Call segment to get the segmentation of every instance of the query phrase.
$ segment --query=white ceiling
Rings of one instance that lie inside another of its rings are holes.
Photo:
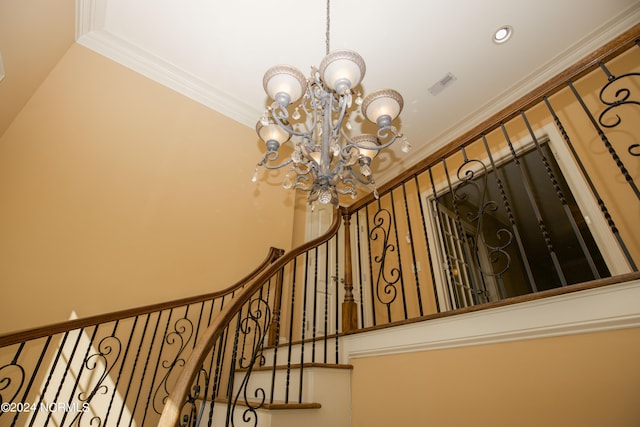
[[[387,87],[397,89],[404,97],[405,107],[398,124],[414,147],[413,155],[392,154],[378,169],[378,182],[383,174],[398,173],[389,164],[405,168],[528,92],[620,33],[640,21],[640,2],[636,0],[393,0],[333,0],[330,14],[330,50],[347,48],[358,51],[366,61],[367,71],[361,87],[364,93]],[[262,87],[262,75],[272,65],[283,63],[294,65],[307,74],[311,65],[318,65],[325,54],[326,0],[222,0],[78,0],[77,38],[78,42],[190,97],[252,128],[268,101]],[[492,42],[492,32],[505,23],[514,27],[514,35],[508,43],[499,46]],[[452,85],[435,97],[427,90],[449,72],[457,78]]]

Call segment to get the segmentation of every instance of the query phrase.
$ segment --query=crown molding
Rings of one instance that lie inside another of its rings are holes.
[[[240,101],[221,90],[169,63],[123,40],[104,30],[104,24],[106,0],[77,0],[76,27],[76,42],[81,45],[120,64],[146,77],[249,127],[255,127],[256,118],[262,113],[260,109]]]

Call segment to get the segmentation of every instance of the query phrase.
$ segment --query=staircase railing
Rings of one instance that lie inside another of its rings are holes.
[[[302,408],[306,402],[302,401],[304,386],[303,368],[318,363],[339,364],[339,337],[335,328],[338,316],[337,299],[329,306],[330,255],[337,253],[341,217],[335,210],[333,223],[325,234],[284,255],[243,289],[203,333],[175,383],[165,405],[159,426],[200,425],[257,425],[258,409],[274,404],[274,391],[276,386],[285,390],[284,400],[276,403]],[[271,373],[271,380],[268,385],[252,383],[252,371],[265,366]],[[285,377],[276,385],[276,370],[283,368]],[[294,366],[298,372],[294,383],[291,372]],[[273,346],[270,357],[264,355],[268,346]],[[293,346],[296,340],[298,349],[293,355]],[[330,311],[336,319],[334,324],[329,317]],[[279,358],[278,351],[286,353],[285,357]],[[317,289],[322,281],[325,287]],[[337,280],[333,286],[337,292]],[[319,292],[325,296],[318,299]]]
[[[202,333],[224,308],[232,302],[235,296],[283,254],[283,250],[271,248],[263,262],[253,271],[234,285],[222,291],[113,313],[68,321],[49,326],[0,336],[0,426],[86,425],[117,426],[152,425],[157,422],[172,384]]]
[[[331,240],[320,240],[282,258],[247,288],[206,332],[167,401],[160,426],[198,425],[202,422],[224,425],[256,424],[258,409],[272,402],[277,356],[265,356],[265,345],[280,343],[282,329],[289,331],[282,345],[273,350],[291,352],[291,342],[310,342],[312,358],[316,356],[317,331],[321,329],[323,361],[333,338],[338,349],[339,332],[345,333],[523,301],[523,297],[545,297],[639,278],[640,238],[636,215],[640,202],[636,171],[640,134],[637,117],[640,94],[640,26],[635,27],[382,187],[377,192],[339,211],[345,225],[338,234],[338,219],[334,217]],[[251,371],[262,365],[272,366],[271,390],[261,385],[251,385]],[[229,357],[228,366],[213,371],[203,367],[216,365],[222,357]],[[256,333],[248,352],[240,344]],[[216,406],[224,411],[221,419],[212,413]],[[247,373],[237,374],[235,366],[247,367]],[[278,289],[277,299],[267,289]],[[288,378],[280,387],[291,387]],[[333,362],[340,363],[338,350]],[[285,358],[289,369],[293,360]]]
[[[22,425],[156,425],[239,425],[242,420],[254,425],[259,409],[277,404],[303,407],[304,374],[292,372],[319,363],[340,364],[340,334],[520,301],[525,297],[572,291],[640,278],[640,229],[636,226],[640,197],[636,167],[640,153],[640,43],[640,26],[636,26],[528,95],[427,158],[401,176],[378,189],[378,199],[372,195],[336,211],[329,232],[257,270],[232,292],[126,314],[67,322],[44,331],[30,331],[0,338],[0,403],[11,402],[14,413],[0,414],[0,423],[27,420]],[[252,382],[256,370],[271,372],[268,386]]]

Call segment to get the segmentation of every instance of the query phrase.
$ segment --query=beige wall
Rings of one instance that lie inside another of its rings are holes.
[[[254,131],[78,45],[72,46],[0,139],[0,333],[65,320],[74,309],[79,317],[214,291],[233,283],[264,259],[270,245],[289,249],[292,239],[294,196],[280,187],[281,178],[253,184],[250,180],[261,151]]]
[[[0,50],[5,67],[6,75],[0,84],[0,135],[3,134],[34,92],[54,67],[61,57],[74,42],[75,22],[75,0],[1,0],[0,5]]]
[[[549,427],[634,427],[640,424],[640,364],[640,328],[486,345],[388,356],[353,359],[352,383],[352,427],[426,426]]]

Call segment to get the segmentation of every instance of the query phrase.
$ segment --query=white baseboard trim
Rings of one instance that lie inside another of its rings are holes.
[[[640,279],[629,282],[592,289],[506,306],[368,332],[346,336],[342,341],[343,360],[348,361],[354,358],[367,357],[505,342],[629,328],[640,327]]]

